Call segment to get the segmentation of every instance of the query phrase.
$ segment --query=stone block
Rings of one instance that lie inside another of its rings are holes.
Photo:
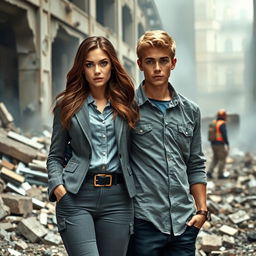
[[[10,209],[11,213],[16,214],[27,215],[25,214],[31,213],[33,209],[32,200],[30,197],[23,196],[15,194],[7,193],[1,195],[5,205],[7,205]]]
[[[44,237],[44,242],[45,244],[54,245],[59,245],[62,241],[60,235],[57,235],[51,232],[47,232],[49,233]]]
[[[219,228],[220,232],[221,232],[228,235],[233,236],[238,232],[238,230],[232,227],[226,225],[222,225],[224,226],[221,226],[220,230]]]
[[[222,241],[220,236],[214,235],[205,234],[202,236],[201,245],[201,249],[206,252],[208,253],[212,251],[219,250],[219,249],[222,245]]]
[[[25,219],[24,219],[19,223],[17,228],[22,235],[32,243],[37,242],[44,236],[48,233],[47,229],[42,226],[37,220],[36,217],[30,217]]]

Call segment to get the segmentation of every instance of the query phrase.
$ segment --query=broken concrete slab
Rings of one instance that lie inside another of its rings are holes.
[[[15,194],[9,193],[4,193],[6,194],[1,194],[1,196],[5,205],[7,205],[10,209],[11,213],[16,214],[27,215],[27,214],[32,212],[33,209],[32,200],[30,197],[23,196]]]
[[[22,235],[31,242],[37,242],[47,234],[47,229],[42,226],[37,220],[36,217],[30,217],[24,219],[19,223],[17,228]]]

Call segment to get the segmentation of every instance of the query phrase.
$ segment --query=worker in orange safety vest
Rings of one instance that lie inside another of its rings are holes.
[[[217,165],[218,167],[218,178],[223,179],[221,178],[225,178],[224,174],[224,170],[227,156],[228,156],[229,148],[229,143],[228,139],[226,126],[227,114],[225,110],[224,109],[220,109],[217,113],[217,117],[215,121],[214,119],[215,125],[215,136],[214,140],[211,141],[211,145],[213,153],[213,157],[208,170],[207,175],[209,178],[213,178],[214,169]]]

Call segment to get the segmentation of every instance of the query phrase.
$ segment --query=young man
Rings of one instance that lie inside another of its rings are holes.
[[[139,40],[137,45],[138,65],[140,69],[144,74],[145,79],[137,90],[137,101],[140,111],[140,119],[132,133],[131,142],[131,165],[135,178],[137,193],[135,197],[135,233],[129,249],[129,255],[136,256],[190,256],[195,255],[195,243],[198,232],[208,217],[206,202],[206,183],[205,160],[201,147],[200,114],[198,106],[177,93],[173,87],[168,81],[170,75],[176,64],[175,51],[176,46],[174,41],[165,31],[147,31]]]

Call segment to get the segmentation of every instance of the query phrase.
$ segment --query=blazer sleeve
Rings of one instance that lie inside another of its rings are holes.
[[[52,201],[56,201],[56,198],[53,192],[56,186],[63,184],[62,174],[65,163],[65,155],[66,147],[68,143],[69,137],[67,129],[63,128],[61,124],[60,115],[60,108],[56,108],[54,112],[54,116],[52,134],[51,143],[48,157],[47,161],[48,179],[48,188],[49,200]]]

